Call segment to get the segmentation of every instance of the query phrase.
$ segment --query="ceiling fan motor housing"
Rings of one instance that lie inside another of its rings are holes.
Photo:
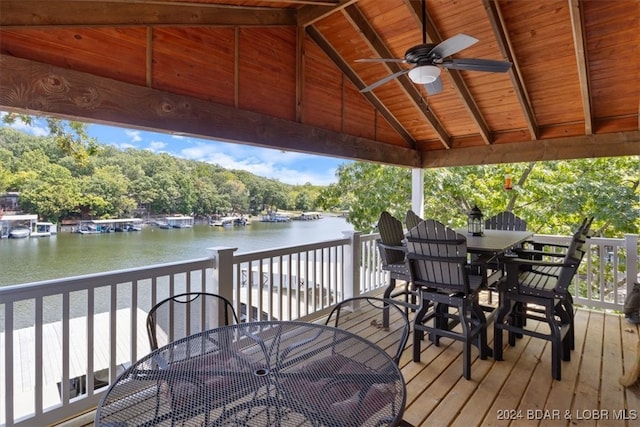
[[[415,64],[422,65],[432,64],[434,59],[441,59],[434,56],[430,56],[429,54],[437,44],[427,43],[429,44],[422,44],[414,46],[408,49],[405,54],[405,61],[409,63]]]

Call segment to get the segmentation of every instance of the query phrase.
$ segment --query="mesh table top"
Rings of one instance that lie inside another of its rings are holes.
[[[162,425],[233,426],[365,426],[392,425],[401,418],[405,400],[405,385],[400,370],[384,350],[363,338],[343,330],[313,323],[273,321],[246,323],[218,328],[176,341],[149,354],[134,364],[113,383],[100,402],[96,415],[96,425],[113,427]]]

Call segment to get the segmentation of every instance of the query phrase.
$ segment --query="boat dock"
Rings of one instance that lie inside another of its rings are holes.
[[[38,216],[34,214],[18,214],[16,215],[4,215],[0,217],[0,238],[16,238],[39,237],[49,236],[57,233],[57,225],[49,222],[42,222],[38,221]]]
[[[142,226],[143,220],[139,218],[126,218],[122,219],[87,220],[82,220],[78,222],[77,232],[83,234],[95,234],[117,232],[140,231]]]

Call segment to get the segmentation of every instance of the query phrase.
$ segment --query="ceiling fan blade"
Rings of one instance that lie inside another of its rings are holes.
[[[475,59],[471,58],[469,59],[453,59],[445,61],[441,64],[444,68],[462,70],[490,72],[507,72],[513,64],[506,61],[501,61],[481,59]]]
[[[358,59],[354,61],[357,62],[367,63],[371,62],[385,62],[402,63],[406,63],[406,59],[392,58],[364,58],[362,59]]]
[[[430,55],[434,54],[440,58],[445,58],[471,46],[479,41],[479,40],[475,38],[461,33],[447,39],[443,41],[437,45],[430,51]]]
[[[436,80],[431,83],[424,84],[424,86],[426,90],[429,95],[433,95],[441,93],[443,90],[443,86],[442,81],[440,76]]]
[[[394,79],[404,74],[408,73],[411,69],[406,69],[399,71],[388,76],[360,90],[361,93],[368,92]]]

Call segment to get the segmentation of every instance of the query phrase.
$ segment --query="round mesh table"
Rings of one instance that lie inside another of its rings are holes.
[[[273,321],[248,323],[218,328],[176,341],[149,354],[126,370],[110,387],[100,401],[96,415],[96,425],[113,427],[162,425],[209,426],[366,426],[395,425],[401,418],[405,401],[405,385],[400,370],[384,350],[367,340],[344,330],[314,323]]]

